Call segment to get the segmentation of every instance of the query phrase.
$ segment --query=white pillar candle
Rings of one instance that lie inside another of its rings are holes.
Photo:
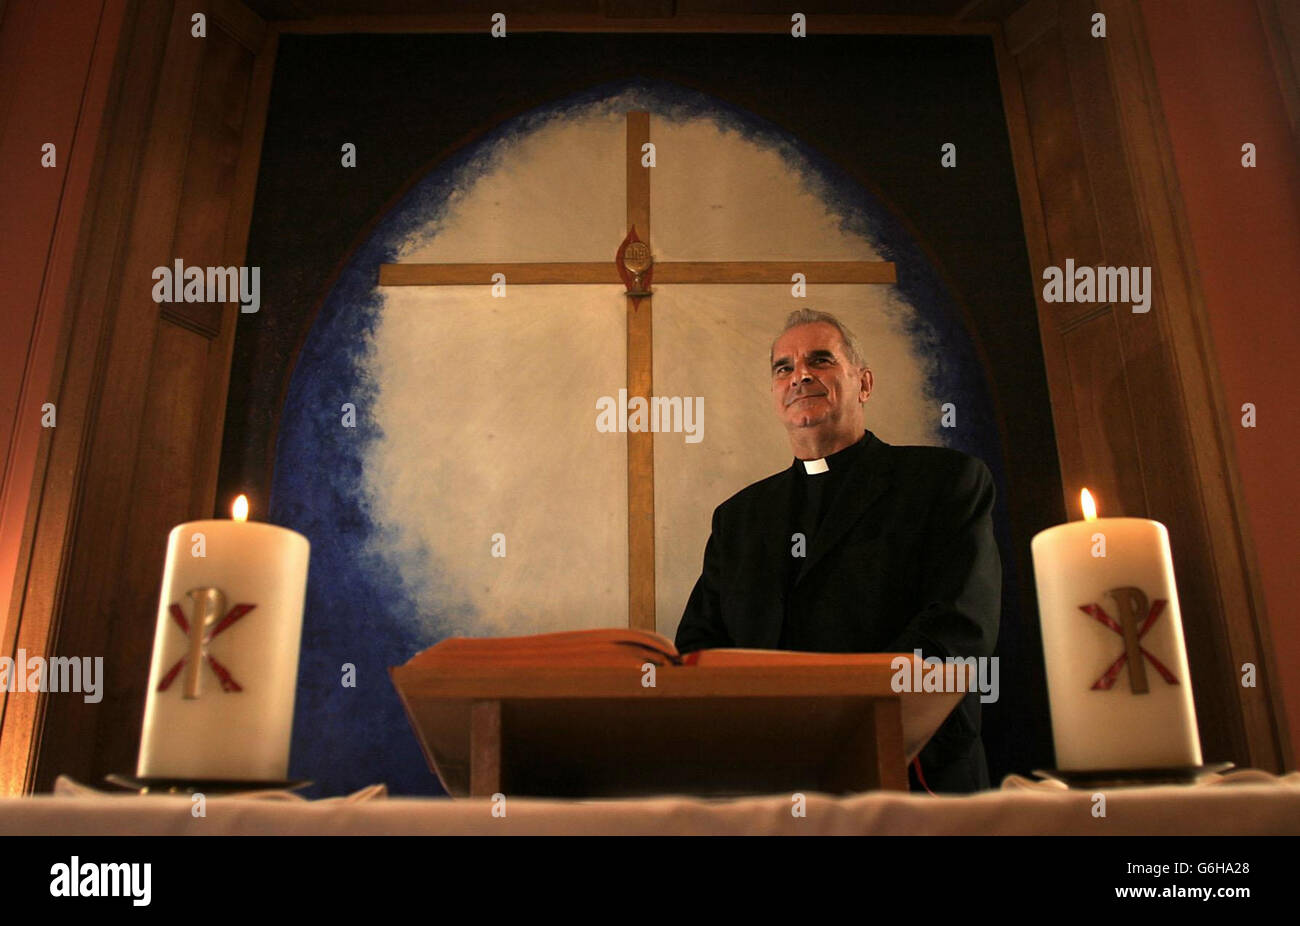
[[[286,780],[310,545],[305,537],[283,527],[241,520],[198,520],[177,525],[170,533],[161,590],[137,776],[175,779]]]
[[[1085,519],[1038,532],[1031,542],[1044,649],[1057,767],[1063,770],[1162,768],[1201,765],[1202,759],[1167,529],[1158,521],[1136,518],[1096,518],[1085,489]]]

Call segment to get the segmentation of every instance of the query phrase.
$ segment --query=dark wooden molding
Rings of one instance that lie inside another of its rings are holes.
[[[255,54],[262,52],[268,37],[269,28],[264,19],[236,0],[210,0],[210,10],[213,21],[244,48]]]
[[[1024,49],[1039,39],[1047,30],[1057,28],[1059,13],[1057,0],[1030,0],[1003,21],[1004,40],[1008,53],[1013,57],[1019,56]]]
[[[1096,306],[1092,309],[1062,321],[1058,326],[1058,330],[1061,335],[1066,335],[1078,328],[1098,318],[1109,316],[1116,310],[1113,304],[1104,303]]]
[[[1017,12],[1026,4],[1027,0],[970,0],[956,14],[953,18],[957,21],[985,21],[999,23],[1003,23]]]
[[[169,303],[162,306],[160,310],[160,319],[191,331],[210,340],[215,339],[220,334],[222,310],[220,306],[208,303]]]
[[[617,18],[585,13],[508,13],[507,32],[673,32],[763,33],[788,35],[792,26],[789,14],[682,13],[670,18]],[[279,21],[276,26],[283,33],[324,34],[347,33],[426,33],[487,32],[490,26],[488,14],[453,14],[345,15],[326,15],[300,20]],[[1000,27],[993,21],[960,21],[937,17],[887,15],[809,14],[811,32],[825,34],[905,34],[928,35],[991,34]]]
[[[672,18],[676,12],[676,0],[601,0],[600,6],[602,14],[611,18]]]

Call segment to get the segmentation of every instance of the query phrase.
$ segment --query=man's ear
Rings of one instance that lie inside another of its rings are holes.
[[[859,401],[864,404],[869,397],[872,391],[874,383],[874,378],[872,372],[868,369],[864,367],[861,372],[860,389],[860,396]]]

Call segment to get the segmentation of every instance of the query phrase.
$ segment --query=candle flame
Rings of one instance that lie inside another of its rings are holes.
[[[1090,521],[1097,519],[1097,507],[1093,497],[1087,488],[1081,490],[1081,506],[1085,520]]]
[[[235,521],[246,521],[248,517],[249,505],[247,498],[243,493],[237,497],[232,506],[232,516]]]

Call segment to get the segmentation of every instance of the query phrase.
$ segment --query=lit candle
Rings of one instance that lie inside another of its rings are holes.
[[[182,523],[171,530],[161,590],[137,776],[144,778],[283,781],[287,776],[310,543],[301,534],[274,525],[247,521],[247,499],[241,495],[233,507],[234,520],[205,520]]]
[[[1085,519],[1053,527],[1036,534],[1031,543],[1041,623],[1057,768],[1064,770],[1163,768],[1202,765],[1201,753],[1167,529],[1158,521],[1136,518],[1097,518],[1091,494],[1085,488],[1080,496]]]

